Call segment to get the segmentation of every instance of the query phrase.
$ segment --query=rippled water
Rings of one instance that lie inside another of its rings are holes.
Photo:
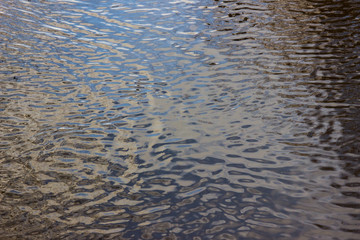
[[[307,0],[162,0],[156,1],[86,0],[28,0],[1,0],[0,8],[0,239],[360,239],[360,2],[356,0],[343,1]]]

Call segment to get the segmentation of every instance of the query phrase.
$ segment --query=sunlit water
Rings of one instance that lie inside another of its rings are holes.
[[[360,239],[360,1],[246,0],[136,0],[88,0],[37,1],[1,0],[0,8],[0,239]]]

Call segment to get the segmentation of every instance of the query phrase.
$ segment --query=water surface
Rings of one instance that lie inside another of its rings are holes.
[[[109,0],[14,1],[4,0],[0,3],[0,239],[358,239],[360,235],[360,129],[360,84],[360,1],[348,1],[186,0],[133,1]]]

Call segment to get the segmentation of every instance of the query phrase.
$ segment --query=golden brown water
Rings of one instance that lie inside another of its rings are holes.
[[[0,239],[359,239],[360,235],[360,93],[360,1],[249,0],[245,1],[219,0],[123,1],[43,0],[1,0],[0,8]]]

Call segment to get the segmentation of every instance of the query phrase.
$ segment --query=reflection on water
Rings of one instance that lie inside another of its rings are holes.
[[[0,236],[5,239],[294,239],[359,239],[360,212],[359,129],[360,3],[356,1],[266,1],[197,0],[181,1],[80,1],[5,0],[0,2],[0,140]]]

